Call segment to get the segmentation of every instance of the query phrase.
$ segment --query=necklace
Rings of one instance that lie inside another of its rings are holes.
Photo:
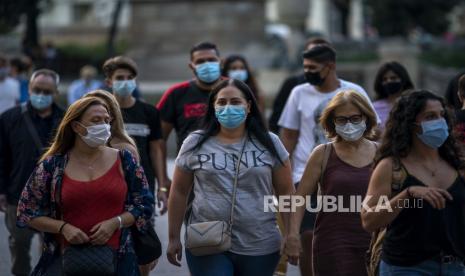
[[[426,170],[431,172],[431,177],[435,177],[436,173],[438,169],[437,166],[435,170],[433,170],[429,168],[425,165],[423,163],[419,162],[421,166],[425,168]]]
[[[99,160],[99,159],[101,155],[101,151],[99,149],[99,153],[96,158],[89,163],[87,162],[82,161],[81,159],[76,156],[78,155],[74,153],[73,156],[74,160],[75,158],[79,165],[90,170],[94,170],[95,169],[94,166],[97,160]]]

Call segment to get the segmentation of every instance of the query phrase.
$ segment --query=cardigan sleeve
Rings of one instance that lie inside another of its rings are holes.
[[[128,193],[126,205],[126,211],[129,211],[135,217],[135,224],[138,229],[139,230],[143,231],[153,215],[155,202],[152,193],[150,193],[148,183],[145,174],[141,165],[137,163],[133,155],[127,150],[122,150],[121,153],[123,160],[123,169],[128,188]]]

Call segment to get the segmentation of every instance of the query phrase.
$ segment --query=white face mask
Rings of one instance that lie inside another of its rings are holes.
[[[335,130],[337,134],[345,140],[348,141],[356,141],[360,139],[363,135],[366,129],[366,124],[364,119],[363,121],[358,124],[354,124],[350,122],[348,122],[344,125],[335,125]]]
[[[105,145],[111,135],[110,126],[109,124],[102,124],[94,125],[86,127],[80,123],[78,123],[82,126],[87,129],[87,134],[84,136],[80,134],[79,135],[81,138],[88,146],[96,148],[96,147]]]

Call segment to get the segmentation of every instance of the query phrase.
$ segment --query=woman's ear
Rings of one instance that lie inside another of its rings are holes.
[[[71,127],[74,132],[78,134],[82,134],[82,132],[86,132],[86,129],[82,126],[76,121],[74,121],[70,123]]]
[[[250,101],[248,101],[247,106],[247,113],[249,114],[251,112],[252,102]]]

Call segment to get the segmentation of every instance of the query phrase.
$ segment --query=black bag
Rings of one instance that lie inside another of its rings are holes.
[[[63,256],[63,272],[65,276],[111,276],[116,275],[116,254],[114,249],[106,245],[100,245],[94,246],[86,244],[88,245],[71,245],[65,248]]]
[[[147,230],[144,234],[137,230],[135,226],[131,227],[131,230],[135,253],[137,257],[139,265],[144,265],[148,264],[157,259],[161,256],[162,252],[162,248],[161,243],[152,225],[150,224]]]

